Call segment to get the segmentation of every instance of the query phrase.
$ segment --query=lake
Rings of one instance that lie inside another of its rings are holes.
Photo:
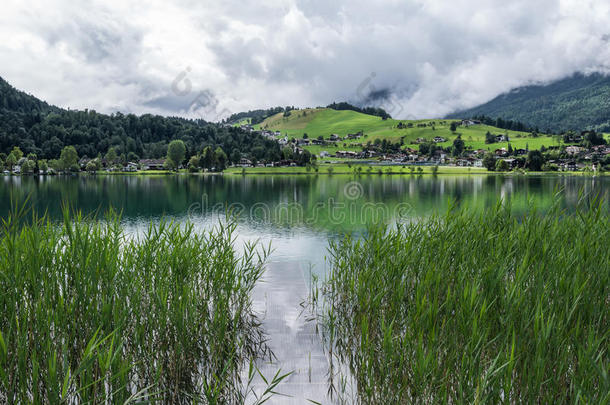
[[[157,222],[163,218],[179,221],[192,221],[199,229],[212,227],[229,212],[236,218],[238,225],[238,241],[255,240],[273,244],[272,260],[298,262],[313,266],[316,273],[323,269],[327,242],[347,232],[360,233],[366,231],[368,225],[382,222],[391,223],[410,220],[446,210],[451,200],[458,205],[479,209],[493,206],[500,200],[509,201],[517,212],[524,211],[531,203],[544,211],[556,201],[555,193],[562,188],[565,197],[559,204],[568,211],[578,203],[580,192],[589,195],[609,193],[610,177],[473,175],[469,176],[385,176],[373,175],[351,176],[248,176],[233,175],[203,176],[198,175],[142,176],[101,175],[97,176],[17,177],[5,176],[0,178],[0,214],[4,217],[9,213],[11,194],[23,199],[28,195],[37,213],[47,212],[52,219],[61,219],[61,205],[65,203],[87,215],[101,215],[111,207],[121,212],[125,226],[136,233],[152,222]]]

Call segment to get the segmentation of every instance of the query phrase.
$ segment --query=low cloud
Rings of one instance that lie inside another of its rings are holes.
[[[383,0],[379,1],[265,0],[256,2],[224,1],[154,0],[145,4],[131,0],[92,1],[85,6],[65,0],[23,2],[7,0],[0,18],[0,32],[5,39],[0,45],[0,75],[19,88],[60,106],[75,108],[93,108],[107,113],[116,111],[191,116],[216,119],[231,112],[278,105],[317,106],[343,100],[385,107],[397,118],[438,117],[455,110],[475,106],[517,86],[553,81],[576,72],[608,71],[610,63],[610,4],[604,0],[518,0],[509,2],[496,0]]]

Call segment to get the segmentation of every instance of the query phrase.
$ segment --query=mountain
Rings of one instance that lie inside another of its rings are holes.
[[[537,127],[546,132],[554,132],[558,133],[570,130],[577,130],[593,129],[604,132],[610,132],[610,77],[598,73],[587,75],[578,74],[549,84],[528,86],[515,89],[475,108],[450,114],[446,118],[467,118],[484,115],[490,117],[523,122],[531,127]]]
[[[160,158],[165,156],[169,142],[175,139],[183,140],[187,148],[187,157],[200,152],[207,146],[214,148],[221,147],[232,161],[238,161],[241,157],[261,159],[266,158],[278,158],[280,151],[278,143],[265,138],[258,134],[251,134],[239,128],[176,117],[165,117],[147,114],[140,116],[118,113],[110,115],[98,113],[92,110],[79,111],[62,109],[16,89],[0,77],[0,153],[8,154],[16,145],[26,154],[33,153],[39,158],[57,159],[64,147],[70,145],[74,146],[81,157],[86,156],[92,158],[100,154],[105,155],[112,147],[123,160],[134,160],[140,158]]]

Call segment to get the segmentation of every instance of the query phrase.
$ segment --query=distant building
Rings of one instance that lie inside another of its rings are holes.
[[[461,123],[462,126],[467,127],[475,125],[480,125],[481,123],[480,121],[476,120],[463,120]]]
[[[566,153],[573,155],[579,154],[582,150],[583,149],[577,146],[569,146],[567,147],[566,148]]]
[[[165,159],[143,159],[138,162],[142,170],[163,170],[165,167]]]
[[[124,171],[127,172],[135,172],[139,169],[138,168],[137,164],[133,162],[130,162],[124,167]]]
[[[495,155],[499,157],[504,157],[509,155],[507,149],[505,148],[500,148],[495,150]]]

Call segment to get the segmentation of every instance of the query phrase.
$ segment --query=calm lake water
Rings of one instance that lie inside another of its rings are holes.
[[[328,362],[314,325],[306,320],[301,303],[307,300],[311,272],[321,276],[329,269],[325,259],[329,239],[339,238],[346,233],[363,234],[371,224],[409,221],[447,210],[449,203],[474,209],[493,207],[500,201],[509,201],[516,212],[524,212],[531,204],[543,211],[555,203],[568,210],[573,209],[579,201],[579,195],[609,195],[610,178],[574,177],[552,177],[476,175],[468,176],[288,176],[118,176],[36,177],[0,177],[0,215],[5,218],[9,214],[11,196],[23,200],[28,196],[37,213],[47,212],[52,219],[59,221],[62,216],[62,204],[67,204],[87,215],[101,215],[111,207],[121,212],[124,225],[130,233],[136,235],[146,229],[148,225],[166,219],[182,222],[191,221],[198,230],[210,229],[231,214],[237,222],[236,245],[258,240],[274,249],[264,276],[253,294],[253,306],[261,318],[276,360],[270,363],[261,360],[256,364],[264,374],[271,378],[279,369],[293,373],[278,386],[278,391],[289,396],[272,398],[271,404],[300,404],[311,398],[320,403],[334,403],[327,395]],[[266,386],[260,381],[255,381],[254,388],[260,393]],[[562,189],[564,198],[558,200],[555,193]]]
[[[212,227],[229,212],[238,219],[238,242],[258,239],[264,243],[271,242],[274,249],[272,260],[287,260],[313,264],[316,271],[322,270],[328,240],[347,232],[363,233],[370,223],[406,221],[446,210],[450,201],[462,206],[482,208],[495,206],[499,199],[510,201],[517,212],[526,210],[530,203],[544,210],[554,203],[556,191],[562,189],[565,197],[560,206],[569,210],[577,204],[580,193],[608,195],[610,188],[610,178],[606,177],[505,176],[485,175],[457,176],[293,176],[179,176],[86,176],[64,177],[0,177],[0,216],[5,217],[9,212],[11,195],[23,198],[28,195],[38,213],[47,211],[52,219],[60,219],[62,203],[66,203],[88,215],[102,213],[112,207],[121,211],[125,226],[136,232],[163,218],[193,222],[199,229]]]

